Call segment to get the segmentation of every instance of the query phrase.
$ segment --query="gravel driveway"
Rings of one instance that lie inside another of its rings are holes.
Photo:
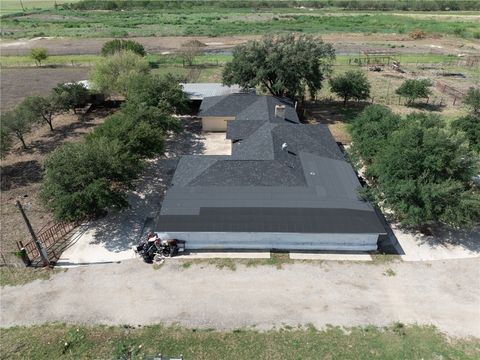
[[[450,335],[480,337],[480,268],[479,259],[377,264],[327,262],[312,264],[295,263],[280,269],[270,266],[246,267],[238,265],[235,271],[218,269],[210,265],[194,265],[184,269],[180,260],[171,259],[158,270],[136,259],[116,264],[79,267],[54,275],[50,280],[36,281],[21,287],[4,287],[1,291],[1,326],[25,325],[49,322],[120,324],[141,325],[157,323],[178,323],[187,327],[231,329],[253,326],[260,330],[288,324],[293,326],[311,324],[321,328],[328,324],[344,326],[367,325],[383,326],[395,321],[406,323],[432,324]]]

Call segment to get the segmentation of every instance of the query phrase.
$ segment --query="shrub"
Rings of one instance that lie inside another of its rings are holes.
[[[41,199],[48,208],[52,210],[56,218],[60,219],[71,220],[79,219],[85,216],[97,216],[103,213],[109,207],[115,207],[120,208],[128,205],[123,189],[131,187],[131,181],[137,177],[142,164],[126,150],[119,141],[100,137],[89,141],[64,145],[58,148],[47,157],[44,164],[44,179],[41,192]]]
[[[467,92],[466,96],[463,101],[466,106],[475,114],[480,114],[480,88],[478,88],[470,87]]]
[[[426,37],[426,33],[420,29],[417,28],[408,35],[413,39],[417,40],[418,39],[422,39]]]
[[[370,84],[367,77],[363,71],[357,70],[352,70],[340,75],[331,78],[329,82],[333,93],[335,93],[344,99],[344,106],[350,98],[354,98],[358,100],[363,100],[367,99],[370,95]]]
[[[28,149],[25,140],[25,136],[31,129],[32,125],[35,120],[26,110],[26,109],[19,106],[13,110],[7,112],[3,114],[1,120],[2,120],[1,125],[2,128],[9,133],[14,135],[21,142],[23,149]]]
[[[57,85],[52,91],[53,95],[51,99],[54,106],[58,109],[68,110],[72,109],[76,114],[76,109],[84,107],[90,99],[90,95],[89,91],[83,84],[79,83],[68,83]]]
[[[460,118],[452,122],[453,129],[464,132],[469,142],[471,148],[479,153],[480,153],[480,116],[472,114],[471,115]]]
[[[0,126],[0,158],[4,158],[8,153],[11,149],[12,143],[11,131],[4,126]]]
[[[132,40],[115,39],[105,43],[102,48],[101,53],[104,56],[112,55],[118,52],[123,51],[130,51],[142,57],[146,55],[145,49],[144,49],[143,45],[137,42]]]
[[[34,60],[35,60],[37,66],[41,66],[42,61],[46,60],[48,57],[48,53],[47,49],[43,48],[32,48],[30,51],[30,57]]]
[[[142,158],[148,158],[163,152],[164,148],[163,132],[159,129],[144,121],[138,121],[121,112],[118,112],[111,116],[102,124],[96,127],[92,134],[88,136],[87,141],[95,141],[99,138],[102,137],[119,142],[127,152],[134,156]]]
[[[36,121],[40,121],[45,123],[49,125],[50,130],[53,131],[53,116],[63,108],[59,103],[51,98],[46,98],[39,96],[30,96],[25,99],[20,106],[23,106],[26,112],[30,113],[30,117]]]
[[[430,79],[408,79],[396,90],[396,94],[407,98],[407,105],[411,105],[419,98],[428,98],[432,93],[430,89],[429,89],[433,84]]]
[[[126,95],[129,83],[131,78],[136,75],[142,74],[144,75],[149,73],[150,69],[147,61],[140,56],[130,51],[121,51],[100,61],[93,69],[90,76],[92,83],[97,89],[106,94],[117,94]]]
[[[370,199],[383,203],[385,207],[392,209],[396,217],[403,225],[418,227],[440,222],[454,226],[467,225],[477,221],[480,216],[480,194],[470,187],[472,177],[477,174],[476,159],[465,144],[465,139],[460,136],[451,133],[441,124],[433,127],[438,118],[425,121],[425,115],[418,115],[414,114],[395,131],[389,137],[383,148],[378,153],[371,167],[370,172],[376,186],[370,188],[366,191]]]
[[[203,48],[207,45],[195,39],[193,40],[187,41],[186,43],[182,44],[180,51],[180,55],[186,65],[191,66],[194,64],[195,57],[201,54],[203,50]]]
[[[352,152],[357,161],[361,160],[362,163],[369,165],[373,162],[377,155],[385,146],[391,133],[399,128],[402,124],[402,120],[400,116],[392,112],[388,107],[381,105],[370,105],[358,116],[354,120],[350,126],[353,141],[352,148]]]

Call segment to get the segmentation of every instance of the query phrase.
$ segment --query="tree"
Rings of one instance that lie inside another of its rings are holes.
[[[170,112],[181,114],[187,113],[189,109],[189,100],[180,84],[180,79],[170,74],[164,76],[152,75],[140,75],[132,76],[128,84],[127,95],[128,101],[138,104],[144,104],[150,106],[163,107],[168,108]]]
[[[135,41],[131,40],[118,39],[114,39],[107,42],[103,45],[101,52],[102,56],[107,56],[112,55],[118,52],[125,51],[130,51],[142,57],[146,55],[145,49],[144,49],[143,45]]]
[[[137,103],[127,100],[122,106],[121,111],[136,123],[145,122],[154,128],[161,130],[162,134],[169,131],[180,132],[182,129],[181,123],[171,115],[170,107],[165,105],[161,106],[150,106],[144,103]]]
[[[358,100],[363,100],[367,99],[370,95],[370,84],[367,77],[363,71],[357,70],[358,71],[353,70],[351,71],[347,71],[346,73],[338,75],[330,79],[330,86],[333,92],[343,98],[345,106],[349,98],[354,98]]]
[[[53,211],[55,217],[59,219],[74,220],[87,216],[99,216],[109,207],[121,208],[128,205],[124,191],[127,188],[131,187],[132,180],[136,178],[142,166],[137,157],[133,157],[117,140],[111,140],[101,137],[90,141],[63,145],[58,148],[47,157],[44,164],[44,179],[40,196],[45,205]]]
[[[429,79],[408,79],[396,90],[396,94],[407,98],[407,105],[411,105],[419,98],[428,98],[432,93],[429,88],[434,83]]]
[[[465,99],[463,100],[464,104],[468,106],[470,108],[471,112],[475,114],[480,115],[480,88],[478,88],[470,87],[467,92]]]
[[[79,83],[71,82],[73,83],[58,84],[52,91],[51,102],[56,111],[61,110],[67,111],[71,109],[76,113],[77,108],[85,107],[90,99],[90,95],[89,91],[83,84]]]
[[[24,107],[24,110],[28,113],[30,118],[34,121],[42,121],[49,125],[50,130],[53,131],[53,116],[60,111],[60,106],[54,101],[50,98],[46,98],[39,96],[30,96],[25,99],[20,106]]]
[[[19,106],[13,110],[7,112],[2,115],[2,128],[14,135],[21,143],[24,150],[28,148],[25,141],[25,136],[31,129],[33,119],[27,111],[23,108]]]
[[[195,57],[199,55],[203,52],[203,49],[206,45],[198,40],[194,39],[186,42],[181,45],[180,53],[181,57],[183,60],[184,64],[191,66],[194,64]]]
[[[356,161],[360,164],[370,165],[374,160],[379,152],[385,147],[392,132],[398,129],[402,124],[402,118],[398,115],[392,112],[388,107],[381,105],[372,105],[364,109],[354,120],[351,125],[352,145],[351,151]]]
[[[12,139],[10,130],[8,129],[4,126],[0,126],[0,158],[4,158],[7,155],[11,148],[12,144]]]
[[[464,132],[469,142],[471,148],[479,153],[480,153],[480,117],[472,114],[467,116],[460,118],[452,122],[452,127],[457,130]]]
[[[46,60],[48,57],[48,53],[47,49],[43,48],[32,48],[30,51],[30,57],[34,60],[35,60],[37,66],[41,66],[42,61]]]
[[[303,99],[306,87],[312,99],[321,87],[325,74],[331,72],[331,65],[335,56],[332,44],[325,43],[319,39],[303,35],[297,36],[291,34],[274,37],[266,37],[259,41],[251,41],[244,45],[237,46],[233,52],[233,60],[226,65],[223,74],[223,83],[229,85],[238,84],[246,89],[260,85],[274,96],[283,96]]]
[[[88,136],[87,141],[101,137],[117,141],[133,156],[144,158],[149,158],[162,153],[164,149],[164,145],[163,132],[159,128],[155,128],[145,121],[138,121],[121,112],[117,112],[109,117],[103,124],[97,126],[93,132]]]
[[[126,95],[129,81],[132,77],[141,74],[148,74],[150,70],[148,62],[138,55],[137,55],[130,51],[120,51],[104,59],[97,64],[92,71],[90,77],[92,82],[96,89],[106,94],[117,94]]]
[[[480,213],[480,194],[471,187],[471,178],[478,173],[477,162],[474,156],[468,148],[463,137],[451,133],[441,124],[435,126],[435,121],[425,122],[425,115],[420,116],[416,114],[411,116],[409,120],[404,122],[402,127],[393,132],[381,151],[377,155],[370,170],[375,186],[369,188],[365,191],[370,199],[380,202],[386,207],[391,209],[402,224],[408,226],[421,227],[440,222],[455,226],[470,224],[478,220]]]

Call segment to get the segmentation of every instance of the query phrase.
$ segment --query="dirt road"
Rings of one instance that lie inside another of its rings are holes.
[[[79,267],[54,275],[50,280],[33,282],[22,287],[4,287],[1,291],[1,327],[51,322],[119,324],[142,325],[156,323],[177,323],[190,327],[230,329],[253,326],[262,329],[285,325],[313,324],[319,328],[328,324],[350,326],[371,324],[381,326],[396,321],[407,323],[430,324],[453,336],[480,336],[480,260],[476,259],[424,262],[373,264],[326,262],[313,265],[297,263],[280,269],[269,266],[248,267],[238,266],[236,271],[218,269],[210,265],[193,265],[185,269],[179,260],[172,259],[157,270],[137,259],[114,264]]]

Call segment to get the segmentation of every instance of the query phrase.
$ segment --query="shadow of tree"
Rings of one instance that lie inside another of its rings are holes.
[[[324,101],[314,101],[306,103],[305,109],[308,115],[314,119],[320,124],[333,124],[339,122],[347,123],[351,121],[366,107],[370,105],[370,103],[364,102],[350,102],[344,107],[343,102],[333,101],[328,102]]]
[[[419,110],[434,111],[438,112],[445,108],[446,106],[446,104],[441,104],[423,103],[414,103],[408,106],[411,108],[417,109]]]
[[[16,188],[26,186],[30,184],[35,183],[40,181],[42,177],[42,168],[40,164],[37,160],[30,160],[28,161],[21,161],[7,166],[1,167],[1,190],[5,191]]]
[[[478,224],[470,229],[455,229],[445,225],[438,225],[431,228],[431,234],[428,235],[422,234],[418,231],[407,229],[400,227],[401,230],[415,237],[419,245],[427,245],[432,248],[443,246],[447,247],[450,246],[461,247],[473,252],[480,253],[480,224]]]
[[[164,196],[170,185],[180,156],[187,154],[202,154],[205,150],[201,135],[201,124],[198,119],[184,118],[182,124],[185,130],[178,134],[173,134],[167,138],[165,155],[155,159],[147,161],[147,165],[141,176],[135,183],[135,190],[128,193],[129,208],[121,210],[111,210],[106,216],[91,223],[95,230],[91,243],[100,244],[110,251],[117,252],[128,250],[133,245],[139,243],[146,219],[151,218],[155,219],[159,213]]]

